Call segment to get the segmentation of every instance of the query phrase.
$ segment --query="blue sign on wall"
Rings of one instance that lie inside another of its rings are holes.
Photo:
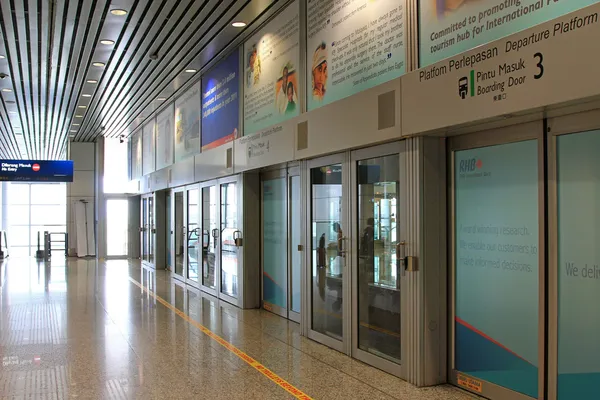
[[[37,182],[73,182],[73,161],[29,160],[0,160],[0,181],[14,181]]]
[[[235,50],[231,55],[218,64],[202,78],[202,150],[208,150],[229,142],[238,137],[239,121],[239,53]]]

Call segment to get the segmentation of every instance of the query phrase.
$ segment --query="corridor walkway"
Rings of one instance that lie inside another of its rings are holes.
[[[300,336],[298,325],[264,311],[256,310],[243,311],[172,280],[164,270],[155,273],[140,269],[139,263],[112,261],[98,264],[95,260],[72,260],[65,266],[64,260],[54,260],[49,266],[29,259],[14,259],[0,265],[0,399],[282,399],[291,398],[338,399],[430,399],[451,400],[475,398],[450,386],[419,389],[396,378]]]

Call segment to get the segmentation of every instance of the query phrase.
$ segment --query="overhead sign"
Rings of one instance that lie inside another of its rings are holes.
[[[308,2],[307,18],[308,36],[308,51],[306,59],[308,75],[307,80],[308,106],[309,110],[346,97],[399,77],[405,72],[405,1],[391,0],[366,1],[360,2],[346,1],[334,6],[330,0],[314,0]]]
[[[73,161],[27,160],[0,160],[0,181],[13,181],[36,182],[73,182]]]
[[[597,60],[600,53],[600,4],[596,4],[497,41],[405,75],[402,79],[403,135],[411,135],[522,111],[594,96],[600,94],[600,80],[590,78],[597,74]]]
[[[238,136],[239,122],[239,52],[236,50],[202,77],[202,122],[201,137],[202,151],[214,148],[234,140]]]
[[[600,0],[487,0],[483,1],[465,0],[439,0],[435,1],[419,1],[419,20],[420,66],[426,66],[441,60],[528,28],[561,16],[581,8],[598,2]]]

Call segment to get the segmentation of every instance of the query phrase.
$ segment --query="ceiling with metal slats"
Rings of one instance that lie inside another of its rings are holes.
[[[148,0],[0,0],[0,158],[17,159],[62,159],[66,157],[68,139],[75,141],[95,141],[100,135],[108,137],[127,137],[162,105],[171,101],[193,81],[197,81],[201,70],[240,43],[245,36],[284,6],[285,1],[254,0],[250,1]],[[247,23],[247,28],[235,28],[231,24],[240,21]]]

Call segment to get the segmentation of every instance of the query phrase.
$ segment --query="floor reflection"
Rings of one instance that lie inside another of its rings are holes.
[[[0,398],[55,399],[195,399],[199,398],[224,399],[271,399],[288,398],[287,392],[244,363],[240,358],[187,322],[177,313],[184,313],[230,343],[258,360],[272,371],[315,398],[329,398],[333,392],[337,397],[357,399],[432,398],[456,399],[467,398],[448,386],[420,391],[404,382],[300,336],[299,325],[262,310],[241,310],[171,278],[170,272],[142,269],[139,262],[117,261],[98,263],[94,260],[75,260],[38,263],[30,259],[13,259],[0,265]],[[130,281],[141,283],[178,309],[176,314]],[[377,389],[372,382],[382,383]]]

